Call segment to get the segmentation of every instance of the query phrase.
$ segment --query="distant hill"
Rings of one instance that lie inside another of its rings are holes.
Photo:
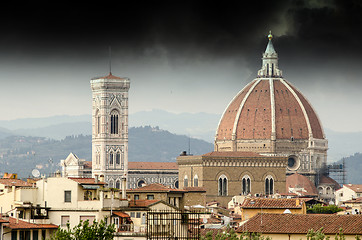
[[[356,153],[352,155],[344,158],[345,162],[345,166],[347,173],[347,183],[358,184],[362,184],[362,173],[361,175],[362,169],[362,153]],[[338,163],[341,164],[343,161],[343,159],[342,159],[336,163]]]
[[[76,136],[69,136],[61,140],[55,140],[43,137],[17,136],[9,136],[0,140],[0,173],[7,172],[17,172],[21,178],[30,176],[32,170],[37,166],[43,175],[59,168],[59,161],[66,158],[71,151],[79,157],[91,161],[91,135],[78,135]],[[191,153],[196,155],[206,153],[213,150],[212,144],[202,140],[190,138],[184,135],[176,135],[156,127],[145,126],[145,127],[129,128],[129,161],[162,161],[166,162],[175,161],[176,157],[183,151],[188,151],[190,145]]]
[[[134,113],[129,116],[130,135],[129,144],[130,160],[135,161],[168,161],[178,155],[181,151],[189,149],[188,143],[190,138],[191,153],[199,154],[211,151],[215,133],[221,114],[197,113],[184,113],[176,114],[161,110],[154,110]],[[75,152],[81,158],[90,159],[90,152],[91,140],[89,136],[87,148],[73,148],[66,136],[77,135],[85,137],[91,134],[91,115],[82,115],[80,116],[57,116],[45,118],[36,118],[20,119],[8,121],[0,121],[0,140],[8,139],[8,137],[18,135],[32,137],[43,137],[41,141],[49,141],[49,152],[53,147],[56,152],[62,152],[58,156],[48,153],[48,149],[44,149],[43,153],[37,152],[38,155],[42,154],[43,159],[49,159],[49,156],[53,156],[58,159],[64,158],[68,155],[70,150]],[[326,136],[329,142],[328,159],[329,163],[334,162],[362,151],[362,132],[336,132],[329,129],[325,129]],[[352,172],[356,169],[362,169],[357,161],[351,161],[348,167]],[[69,143],[69,147],[64,150],[58,150],[61,146],[56,145],[65,140],[61,145]],[[198,144],[208,146],[205,151],[198,151]],[[142,134],[146,134],[151,140],[142,138]],[[80,141],[87,142],[82,138],[78,139],[77,136],[74,141]],[[159,126],[159,128],[146,127],[144,126]],[[204,140],[203,141],[193,143],[197,139]],[[174,135],[178,135],[178,138],[173,139]],[[164,138],[173,140],[164,141]],[[37,146],[34,142],[31,146]],[[0,155],[2,153],[0,143]],[[0,168],[1,164],[2,159],[0,159]],[[157,132],[157,135],[151,135]]]

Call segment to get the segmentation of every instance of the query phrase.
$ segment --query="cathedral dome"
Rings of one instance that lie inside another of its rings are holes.
[[[321,123],[317,115],[312,106],[299,90],[289,82],[283,78],[282,72],[278,67],[278,56],[271,41],[272,37],[270,33],[268,44],[262,58],[262,67],[258,72],[258,77],[245,86],[232,100],[226,108],[219,122],[215,137],[215,151],[252,151],[260,153],[277,154],[290,156],[289,170],[295,170],[299,169],[300,153],[308,149],[317,148],[319,152],[323,152],[324,156],[321,162],[325,162],[326,158],[327,141],[326,141]]]
[[[217,131],[216,140],[249,139],[308,139],[311,137],[318,139],[324,139],[323,129],[315,111],[305,97],[291,84],[283,78],[270,79],[258,78],[251,82],[235,96],[226,109],[220,121]]]

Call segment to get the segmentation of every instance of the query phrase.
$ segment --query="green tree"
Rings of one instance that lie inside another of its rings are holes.
[[[82,221],[76,226],[71,230],[68,223],[66,229],[59,228],[51,238],[51,240],[110,240],[114,238],[115,229],[114,225],[106,225],[105,221],[101,220],[98,224],[95,220],[91,226],[88,220]]]
[[[327,235],[326,237],[324,233],[322,233],[323,228],[322,228],[317,231],[315,231],[312,229],[309,230],[306,236],[307,236],[307,240],[329,240],[329,238]]]
[[[306,210],[308,211],[306,212],[310,213],[327,214],[333,214],[337,212],[344,210],[335,205],[322,206],[321,204],[316,204]]]

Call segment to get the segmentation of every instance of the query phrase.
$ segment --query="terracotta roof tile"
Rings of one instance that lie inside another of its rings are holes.
[[[248,231],[249,232],[278,233],[293,233],[306,234],[308,230],[313,229],[316,231],[323,228],[322,232],[325,234],[334,234],[338,233],[340,228],[342,228],[344,234],[361,235],[362,233],[362,215],[345,215],[323,214],[261,214],[259,213],[245,223],[236,230],[238,232]]]
[[[274,208],[286,208],[291,209],[302,208],[302,203],[304,202],[303,200],[298,198],[286,199],[280,199],[260,198],[246,198],[243,203],[242,202],[241,208]]]
[[[362,184],[344,184],[343,186],[347,187],[356,192],[357,194],[357,192],[360,193],[362,192]]]
[[[286,188],[288,189],[289,187],[296,188],[303,188],[307,191],[302,193],[304,194],[302,195],[317,195],[318,193],[316,188],[314,184],[306,177],[300,174],[296,173],[286,177]]]
[[[131,170],[178,170],[178,166],[176,162],[128,162],[128,169]]]
[[[27,222],[22,220],[18,220],[14,218],[10,217],[9,218],[9,223],[3,225],[5,226],[12,229],[57,229],[58,227],[57,225],[51,224],[36,224]]]
[[[32,184],[22,180],[18,179],[6,179],[2,178],[1,180],[0,178],[0,184],[3,184],[7,186],[26,187],[29,187],[34,186]]]
[[[127,213],[121,212],[113,211],[113,214],[123,218],[129,218],[130,217]]]
[[[323,175],[322,175],[320,179],[319,184],[326,184],[333,185],[335,189],[339,189],[341,187],[340,184],[330,177]]]
[[[80,184],[91,184],[100,185],[104,185],[107,183],[103,182],[98,182],[96,183],[94,178],[76,178],[70,177],[68,178]]]

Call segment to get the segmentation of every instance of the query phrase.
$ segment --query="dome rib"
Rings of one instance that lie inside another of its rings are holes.
[[[236,111],[235,110],[235,114],[228,114],[228,110],[230,112],[231,107],[233,107],[233,105],[239,106],[241,104],[237,103],[240,97],[243,97],[240,99],[240,103],[245,96],[246,95],[242,96],[252,85],[254,81],[253,81],[249,83],[240,91],[238,93],[229,103],[227,107],[225,109],[219,121],[215,136],[215,141],[217,140],[221,140],[224,138],[222,137],[226,138],[226,136],[221,136],[223,135],[222,133],[223,125],[228,125],[228,121],[230,120],[234,121],[235,115],[236,115]],[[233,136],[230,136],[230,140],[231,138]],[[226,116],[229,115],[231,116]]]
[[[271,111],[271,122],[272,126],[271,133],[271,140],[276,140],[276,129],[275,118],[276,120],[275,113],[275,104],[274,87],[274,81],[273,79],[269,79],[270,93]]]
[[[294,89],[289,86],[284,79],[280,79],[281,83],[291,92],[298,103],[300,107],[302,110],[304,117],[305,120],[308,128],[309,136],[311,138],[313,138],[313,134],[309,118],[304,105],[303,104],[301,100],[294,90]]]
[[[239,107],[238,111],[236,115],[235,122],[234,120],[232,135],[234,141],[235,139],[235,138],[239,121],[239,120],[241,113],[242,110],[248,98],[255,88],[259,83],[261,80],[262,79],[257,79],[259,80],[256,80],[252,87],[251,87],[247,93],[244,97]]]

